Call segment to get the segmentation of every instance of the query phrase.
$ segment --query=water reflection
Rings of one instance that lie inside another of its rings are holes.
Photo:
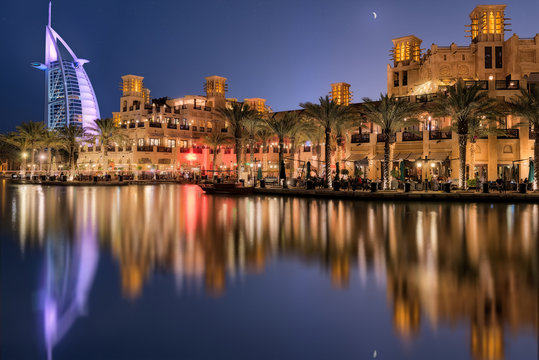
[[[119,264],[123,296],[134,300],[141,297],[152,272],[161,271],[173,273],[178,292],[201,285],[210,296],[223,296],[228,283],[247,273],[261,273],[273,258],[289,257],[323,268],[336,291],[343,291],[350,285],[351,271],[358,271],[360,282],[365,283],[368,276],[373,276],[386,292],[395,334],[404,340],[417,337],[424,322],[436,329],[440,324],[469,323],[470,351],[476,359],[504,359],[504,336],[525,331],[538,332],[538,269],[539,205],[399,203],[373,203],[263,197],[233,198],[203,195],[196,186],[158,186],[111,188],[44,188],[36,186],[12,187],[13,197],[2,196],[2,220],[18,234],[21,252],[30,246],[46,248],[45,292],[47,296],[45,309],[46,339],[51,346],[61,338],[63,331],[55,322],[48,321],[52,314],[66,322],[61,328],[66,330],[83,308],[97,262],[97,248],[112,255]],[[4,216],[9,208],[12,216],[8,219]]]

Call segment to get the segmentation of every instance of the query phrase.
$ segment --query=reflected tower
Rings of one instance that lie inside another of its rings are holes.
[[[73,124],[88,128],[95,119],[100,118],[100,114],[96,96],[88,76],[83,66],[88,60],[78,58],[69,46],[51,26],[51,3],[49,3],[49,9],[48,24],[46,28],[45,63],[31,63],[33,67],[45,71],[46,76],[45,121],[48,128],[56,129]]]

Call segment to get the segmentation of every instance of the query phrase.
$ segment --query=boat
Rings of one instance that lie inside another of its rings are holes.
[[[203,184],[199,184],[199,187],[207,194],[214,194],[235,195],[247,195],[252,194],[254,190],[254,186],[245,186],[241,183],[207,183]]]

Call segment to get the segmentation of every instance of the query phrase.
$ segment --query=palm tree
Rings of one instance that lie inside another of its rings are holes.
[[[256,139],[259,140],[262,146],[262,162],[261,167],[264,172],[267,164],[267,154],[269,150],[268,143],[273,137],[274,139],[275,134],[271,128],[267,126],[266,122],[261,123],[256,132]]]
[[[225,133],[219,132],[212,132],[211,134],[205,137],[202,141],[213,150],[213,155],[212,170],[216,171],[217,167],[217,155],[220,147],[229,143],[230,143],[231,137],[226,135]]]
[[[367,98],[363,98],[364,104],[364,115],[367,122],[371,122],[381,128],[384,140],[384,161],[382,165],[382,177],[383,189],[387,191],[389,185],[390,146],[395,142],[395,133],[405,127],[417,124],[417,120],[413,117],[419,113],[419,108],[417,104],[400,101],[393,96],[386,94],[380,94],[380,99],[376,101]]]
[[[4,144],[6,145],[2,145],[2,148],[5,149],[8,154],[12,153],[13,148],[20,150],[22,159],[21,164],[20,171],[21,169],[21,175],[25,175],[27,164],[27,152],[30,146],[30,144],[27,138],[23,138],[19,137],[18,133],[14,132],[4,135],[0,135],[0,143]]]
[[[89,135],[83,127],[72,124],[62,127],[59,132],[61,141],[61,147],[68,152],[68,159],[69,167],[71,174],[75,169],[75,161],[76,155],[79,149],[82,142],[89,140]]]
[[[47,166],[49,175],[52,169],[52,152],[60,147],[63,143],[59,133],[60,132],[50,129],[44,132],[42,143],[43,147],[47,149]]]
[[[94,127],[93,131],[95,132],[94,138],[98,143],[101,147],[102,151],[102,166],[105,171],[108,166],[107,161],[108,151],[108,147],[117,142],[125,141],[126,136],[120,132],[120,128],[116,126],[114,120],[111,118],[106,118],[102,119],[98,119],[94,120]]]
[[[529,90],[521,88],[520,93],[510,100],[509,105],[512,113],[526,120],[526,121],[517,125],[522,126],[529,126],[535,137],[534,146],[534,177],[533,190],[539,190],[539,142],[538,144],[539,136],[539,88],[536,86],[530,86]]]
[[[463,80],[459,79],[455,85],[448,87],[448,91],[447,95],[439,94],[434,103],[434,115],[442,117],[451,117],[452,125],[456,130],[458,136],[459,150],[459,188],[464,189],[466,186],[466,149],[471,127],[480,119],[494,120],[501,115],[499,103],[494,99],[489,98],[487,92],[482,90],[480,85],[466,86]]]
[[[250,154],[250,163],[253,164],[254,162],[254,149],[255,139],[256,133],[262,122],[262,120],[259,113],[257,111],[256,115],[246,118],[244,122],[244,126],[248,139]]]
[[[323,127],[325,134],[325,176],[324,185],[327,187],[331,185],[331,151],[330,144],[332,132],[340,126],[343,122],[347,122],[354,118],[355,113],[354,109],[348,106],[337,104],[327,96],[319,98],[319,104],[315,104],[310,102],[299,104],[305,110],[305,114]]]
[[[217,112],[224,118],[229,128],[234,139],[234,149],[236,156],[236,165],[237,163],[236,174],[237,178],[239,179],[240,162],[242,149],[242,138],[245,132],[244,124],[247,119],[257,116],[257,112],[250,108],[248,104],[238,102],[234,102],[227,106],[217,108]]]
[[[24,122],[20,125],[15,128],[17,129],[16,136],[23,142],[27,142],[29,148],[31,152],[30,156],[31,164],[31,174],[33,175],[35,168],[35,152],[41,145],[45,131],[45,127],[44,123],[38,122],[34,122],[30,121],[28,122]]]
[[[299,114],[296,112],[286,112],[284,113],[274,113],[263,119],[266,124],[274,133],[277,136],[279,145],[279,167],[283,160],[284,146],[284,139],[296,133],[297,129],[300,124]]]

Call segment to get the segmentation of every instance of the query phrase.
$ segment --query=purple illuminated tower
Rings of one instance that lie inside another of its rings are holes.
[[[79,125],[85,128],[91,127],[93,120],[100,117],[98,102],[88,76],[83,67],[88,60],[78,58],[68,45],[51,26],[51,3],[49,3],[49,15],[46,30],[45,63],[32,63],[33,67],[45,71],[46,79],[45,121],[49,128],[55,129],[72,124]]]

